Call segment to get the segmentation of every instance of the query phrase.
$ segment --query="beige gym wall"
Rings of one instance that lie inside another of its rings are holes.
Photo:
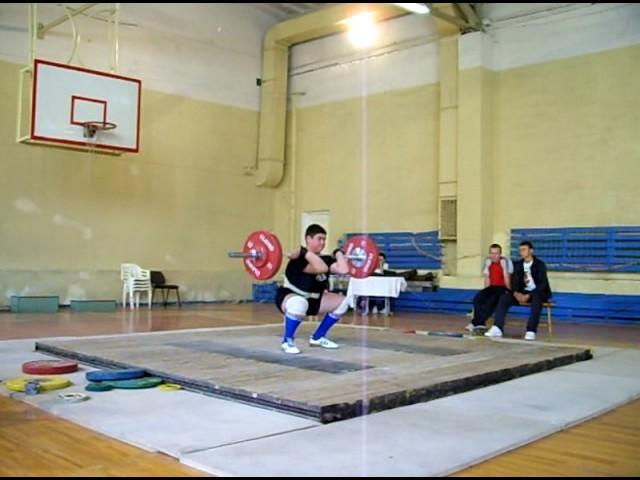
[[[18,65],[0,60],[0,165],[0,304],[9,302],[10,295],[59,295],[62,304],[72,299],[121,299],[120,263],[133,261],[144,268],[163,270],[169,282],[180,285],[183,299],[208,301],[247,299],[251,297],[251,280],[238,261],[227,259],[227,251],[240,248],[248,232],[258,228],[271,228],[274,191],[255,187],[253,178],[244,175],[245,166],[255,164],[258,114],[254,111],[147,90],[143,91],[141,153],[113,156],[15,143]]]
[[[640,221],[638,180],[640,176],[640,95],[637,88],[640,75],[640,44],[627,47],[499,72],[496,100],[495,131],[495,151],[497,183],[495,208],[497,231],[519,226],[549,226],[638,225]]]
[[[494,229],[496,236],[506,234],[513,227],[640,225],[640,190],[637,183],[640,178],[640,96],[637,91],[640,74],[640,44],[499,72],[495,99],[494,134],[496,188],[494,194]],[[556,290],[579,292],[603,292],[639,294],[640,280],[637,274],[593,273],[553,273],[552,278]]]
[[[466,195],[488,203],[482,212],[493,224],[488,232],[482,233],[478,246],[496,240],[507,246],[511,227],[639,225],[640,173],[640,97],[637,93],[637,80],[640,76],[640,44],[500,71],[481,68],[460,70],[460,103],[481,93],[489,102],[459,105],[460,124],[464,126],[467,116],[491,123],[481,135],[483,155],[490,159],[494,178],[474,183],[482,192],[459,187],[459,202]],[[370,231],[416,231],[437,229],[438,84],[370,95],[365,102],[357,98],[296,109],[290,122],[286,177],[276,196],[275,219],[276,231],[286,239],[290,221],[298,225],[303,210],[330,209],[333,238],[365,227]],[[638,293],[637,276],[621,274],[555,273],[551,275],[558,291]],[[481,283],[479,265],[484,252],[477,248],[477,261],[458,277],[444,278],[444,286],[474,288]],[[469,234],[468,228],[476,229],[476,209],[459,209],[458,224],[459,238]],[[462,129],[459,133],[458,172],[465,172],[465,161],[474,157],[463,153],[469,139]],[[362,138],[367,145],[367,168],[362,167]],[[469,95],[468,89],[475,89],[479,71],[485,85]],[[295,162],[295,189],[291,196],[291,165]],[[362,119],[366,115],[368,126],[365,136],[362,131]],[[293,241],[297,241],[299,231],[294,227]]]
[[[327,209],[331,210],[331,228],[335,239],[346,232],[366,230],[371,231],[408,231],[437,229],[437,191],[438,85],[426,85],[417,87],[289,111],[287,158],[285,178],[276,195],[275,228],[289,249],[290,237],[289,230],[290,222],[295,224],[293,241],[298,242],[301,213],[306,210]],[[294,198],[291,194],[292,166],[295,162]],[[365,131],[363,122],[365,118],[367,123]]]

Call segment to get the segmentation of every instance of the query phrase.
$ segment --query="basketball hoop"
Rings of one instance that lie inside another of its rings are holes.
[[[88,121],[82,123],[85,138],[94,138],[97,132],[109,131],[115,129],[117,125],[111,122],[97,121]]]

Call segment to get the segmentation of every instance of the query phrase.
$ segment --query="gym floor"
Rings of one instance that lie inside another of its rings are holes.
[[[148,453],[48,414],[26,404],[0,396],[0,444],[6,455],[0,456],[0,474],[7,476],[73,475],[92,476],[154,475],[171,476],[196,476],[205,474],[186,467],[161,454]],[[640,399],[595,419],[520,448],[458,473],[462,476],[498,475],[503,476],[538,475],[599,475],[606,476],[633,475],[640,471]],[[56,336],[79,336],[265,324],[279,321],[279,316],[271,305],[192,305],[176,308],[79,314],[64,310],[56,314],[0,314],[0,339],[37,338]],[[578,345],[636,348],[640,345],[640,330],[626,325],[583,325],[555,322],[553,342]],[[400,313],[392,317],[368,316],[368,324],[402,330],[461,330],[468,320],[461,316]],[[508,324],[508,336],[519,337],[524,327],[523,322],[513,321]],[[362,323],[364,318],[348,315],[343,321],[356,324]],[[549,341],[542,329],[539,341]]]

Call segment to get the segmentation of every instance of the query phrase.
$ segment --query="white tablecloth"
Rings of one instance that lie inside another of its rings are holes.
[[[347,294],[350,307],[355,307],[355,298],[359,296],[380,297],[390,297],[397,298],[401,292],[405,290],[407,286],[406,280],[402,277],[377,277],[373,276],[364,279],[350,278]]]

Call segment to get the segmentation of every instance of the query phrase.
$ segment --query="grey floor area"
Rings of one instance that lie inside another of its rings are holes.
[[[8,392],[3,386],[1,392],[32,404],[68,420],[147,450],[167,453],[185,464],[217,475],[238,476],[379,476],[387,475],[428,476],[446,475],[591,418],[640,397],[640,351],[608,348],[594,348],[594,359],[462,394],[326,425],[284,414],[184,391],[164,392],[158,390],[95,392],[88,402],[69,404],[56,398],[56,392],[33,396]],[[46,357],[33,351],[34,340],[0,341],[0,379],[19,376],[22,362]],[[84,370],[67,376],[75,383],[65,392],[84,391]]]

